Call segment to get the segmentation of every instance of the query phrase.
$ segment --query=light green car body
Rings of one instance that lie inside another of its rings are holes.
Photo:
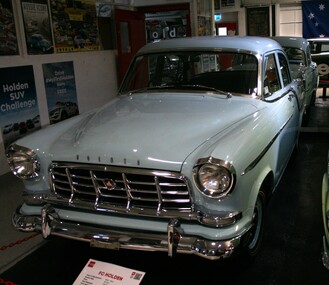
[[[322,187],[322,212],[324,228],[323,245],[322,261],[324,266],[328,269],[329,269],[329,253],[328,249],[329,239],[329,229],[328,225],[329,217],[329,199],[328,184],[328,180],[329,174],[328,176],[329,170],[329,151],[328,153],[328,168],[326,174],[325,172],[323,176]]]

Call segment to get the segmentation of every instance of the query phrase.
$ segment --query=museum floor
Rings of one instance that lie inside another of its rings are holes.
[[[252,263],[246,264],[236,259],[222,262],[205,260],[199,257],[182,255],[171,258],[164,253],[144,252],[123,250],[117,251],[93,248],[86,243],[54,238],[46,241],[38,234],[16,232],[11,225],[11,214],[21,199],[22,184],[10,173],[0,176],[0,225],[1,229],[0,242],[0,284],[23,285],[53,284],[64,285],[73,283],[90,258],[145,272],[146,273],[140,284],[145,285],[178,284],[195,284],[210,285],[214,284],[291,285],[298,284],[329,285],[329,271],[324,268],[321,260],[323,228],[321,212],[321,188],[323,172],[327,171],[329,143],[329,98],[322,98],[320,90],[315,104],[311,110],[309,120],[304,124],[301,130],[298,155],[292,158],[277,190],[268,204],[265,235],[261,252]]]

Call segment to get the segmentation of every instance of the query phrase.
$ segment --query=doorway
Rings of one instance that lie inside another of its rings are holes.
[[[117,37],[118,63],[118,80],[120,84],[123,79],[126,72],[133,57],[138,50],[147,43],[157,40],[171,39],[177,37],[187,37],[191,36],[190,11],[189,4],[179,4],[177,5],[157,6],[141,7],[134,11],[118,9],[115,10],[115,21]]]

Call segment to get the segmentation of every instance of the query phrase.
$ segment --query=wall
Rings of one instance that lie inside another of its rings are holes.
[[[20,1],[12,1],[13,5],[13,9],[17,34],[17,38],[20,54],[16,56],[0,56],[0,68],[32,65],[33,67],[40,118],[40,122],[42,127],[49,125],[49,119],[46,93],[42,68],[42,64],[47,63],[73,61],[77,98],[79,112],[82,113],[86,111],[102,105],[111,98],[116,95],[118,89],[117,72],[117,50],[88,51],[65,53],[57,53],[49,55],[28,55],[25,42],[23,17],[21,12]],[[2,133],[0,130],[0,175],[9,171],[5,156],[5,151]],[[129,0],[114,1],[120,4],[125,4]]]
[[[112,97],[116,95],[117,89],[117,83],[116,52],[112,50],[107,51],[87,52],[47,55],[21,56],[10,56],[0,57],[0,67],[6,67],[30,65],[33,66],[41,125],[44,127],[48,125],[49,121],[46,96],[42,68],[42,63],[73,61],[75,77],[78,105],[80,113],[102,105]],[[0,131],[0,175],[9,171],[5,157],[3,139]]]
[[[301,36],[303,35],[302,26],[302,9],[301,5],[295,4],[296,5],[293,4],[289,5],[282,5],[280,11],[280,15],[278,23],[280,24],[279,27],[279,34],[282,36],[288,36],[290,35]]]

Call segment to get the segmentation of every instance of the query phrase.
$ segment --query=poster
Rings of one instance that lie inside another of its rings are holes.
[[[53,124],[79,114],[76,91],[75,79],[73,63],[72,60],[68,62],[50,63],[42,65],[46,92],[47,101],[49,116],[50,124]]]
[[[51,1],[52,22],[56,53],[83,51],[99,50],[98,28],[97,23],[95,1],[82,0],[78,1],[73,0],[67,1]]]
[[[97,17],[106,18],[112,17],[113,4],[103,3],[96,3],[96,9]]]
[[[227,22],[223,23],[220,23],[216,24],[217,33],[219,34],[219,29],[224,28],[225,28],[226,34],[224,35],[232,36],[237,35],[238,30],[237,29],[237,23],[233,22]]]
[[[216,10],[220,10],[220,0],[214,0],[214,9]]]
[[[188,32],[188,22],[187,18],[189,17],[189,10],[173,10],[169,13],[165,12],[159,12],[155,14],[157,15],[153,17],[148,15],[145,20],[145,25],[147,40],[148,43],[158,40],[167,39],[186,37]]]
[[[26,43],[28,54],[32,55],[41,54],[46,54],[53,53],[53,46],[49,15],[47,1],[45,0],[22,2],[22,10],[24,22],[25,35],[26,39]]]
[[[0,3],[0,17],[1,21],[0,38],[0,55],[16,55],[18,54],[18,50],[16,30],[13,13],[11,0],[1,0]]]
[[[269,20],[270,20],[269,15],[269,7],[260,7],[258,8],[247,8],[247,35],[250,36],[258,36],[269,37],[270,35]]]
[[[40,122],[34,75],[32,66],[22,66],[18,67],[14,67],[0,68],[0,110],[1,108],[0,116],[1,128],[5,147],[17,139],[30,133],[40,128]]]
[[[235,5],[235,0],[221,0],[221,6],[224,7],[234,7]]]

